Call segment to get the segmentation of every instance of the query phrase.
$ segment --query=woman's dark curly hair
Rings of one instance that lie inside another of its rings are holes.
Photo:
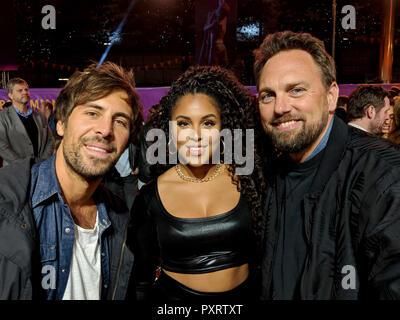
[[[250,91],[241,84],[231,72],[223,68],[214,66],[197,66],[190,68],[173,83],[167,95],[160,100],[159,109],[152,119],[152,128],[162,129],[169,141],[169,122],[172,116],[172,112],[178,100],[185,95],[192,94],[201,93],[210,97],[215,101],[220,112],[221,124],[221,130],[228,129],[232,131],[235,129],[242,129],[242,150],[235,150],[235,152],[241,152],[246,149],[246,129],[254,129],[254,138],[256,141],[258,134],[255,122],[256,109],[255,98],[251,95]],[[232,163],[227,166],[232,178],[232,181],[237,187],[240,192],[244,195],[252,209],[253,223],[253,229],[256,235],[260,235],[262,207],[261,202],[261,197],[264,187],[261,160],[259,155],[254,149],[254,169],[251,175],[244,175],[236,176],[234,173],[237,167],[243,167],[245,166],[237,163],[232,158]],[[158,176],[173,166],[173,164],[156,164],[151,167],[153,177]],[[256,143],[253,141],[255,149],[257,148]]]

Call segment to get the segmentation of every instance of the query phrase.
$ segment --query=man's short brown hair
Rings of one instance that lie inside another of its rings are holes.
[[[374,106],[377,112],[379,112],[385,103],[384,101],[385,97],[389,97],[388,91],[383,88],[379,86],[367,85],[361,85],[352,92],[349,97],[349,101],[347,107],[347,116],[349,121],[363,118],[365,115],[365,111],[370,105]]]
[[[258,49],[254,50],[255,59],[254,68],[254,72],[257,88],[259,87],[260,77],[263,68],[267,61],[275,55],[283,51],[294,50],[294,49],[303,50],[310,54],[315,62],[318,66],[321,72],[321,77],[325,88],[328,90],[332,83],[336,81],[336,70],[333,58],[326,52],[324,44],[322,41],[314,37],[308,33],[297,33],[290,31],[285,31],[268,35]]]
[[[26,81],[24,79],[20,78],[12,78],[7,82],[6,87],[7,93],[10,94],[12,93],[15,85],[18,84],[24,84],[28,85]]]
[[[142,128],[143,118],[142,108],[139,97],[134,87],[134,80],[133,73],[128,71],[112,62],[106,62],[100,66],[96,64],[92,64],[86,68],[83,72],[75,72],[62,90],[57,98],[55,105],[55,123],[61,121],[67,124],[69,116],[77,105],[81,105],[85,103],[103,98],[107,96],[116,90],[124,90],[128,96],[128,103],[132,108],[133,117],[131,123],[131,140],[136,139]],[[56,132],[55,135],[56,143],[56,147],[58,147],[62,139]]]
[[[347,107],[349,99],[349,97],[345,95],[341,95],[338,97],[337,106],[338,107],[346,106]]]

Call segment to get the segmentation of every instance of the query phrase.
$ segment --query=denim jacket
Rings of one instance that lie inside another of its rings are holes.
[[[30,194],[32,202],[32,207],[35,223],[39,234],[40,244],[40,256],[42,267],[42,288],[46,290],[47,299],[52,300],[62,300],[68,281],[74,242],[74,222],[68,205],[64,202],[56,174],[55,167],[55,154],[52,157],[45,161],[33,166],[31,172],[31,181]],[[105,300],[108,296],[108,288],[110,284],[110,259],[108,238],[118,238],[118,247],[122,247],[121,253],[114,260],[124,261],[121,256],[129,254],[128,264],[124,270],[130,270],[129,265],[133,264],[133,254],[124,250],[125,243],[119,240],[125,238],[120,235],[115,236],[116,231],[123,228],[112,228],[112,222],[107,213],[107,209],[104,199],[107,199],[106,195],[102,193],[102,188],[98,188],[94,195],[94,199],[97,205],[98,213],[99,231],[99,235],[101,243],[101,275],[102,287],[101,298]],[[120,272],[121,262],[118,269],[118,278]],[[113,298],[115,298],[116,286],[115,288]],[[115,246],[116,241],[112,242]]]

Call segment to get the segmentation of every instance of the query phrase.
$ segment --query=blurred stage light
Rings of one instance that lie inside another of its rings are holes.
[[[132,0],[122,20],[117,28],[112,35],[109,40],[111,41],[107,46],[107,47],[101,58],[97,67],[98,68],[100,67],[106,58],[114,42],[115,42],[121,39],[120,34],[122,28],[125,23],[130,12],[133,8],[137,0]]]

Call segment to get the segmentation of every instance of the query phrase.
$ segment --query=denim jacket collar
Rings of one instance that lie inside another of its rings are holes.
[[[37,179],[35,186],[30,186],[33,188],[32,193],[32,208],[36,207],[44,201],[57,194],[62,202],[62,194],[60,186],[56,175],[55,166],[55,162],[56,154],[55,154],[47,160],[38,164]]]
[[[37,178],[35,186],[31,186],[35,189],[32,190],[32,208],[34,208],[41,204],[42,202],[47,200],[57,194],[60,201],[63,202],[61,187],[60,187],[56,173],[55,164],[56,154],[55,154],[47,160],[42,162],[38,165],[37,174]],[[98,219],[101,232],[108,227],[111,223],[106,212],[106,208],[104,204],[101,200],[101,196],[98,194],[102,192],[98,188],[95,192],[93,196],[98,208]]]

